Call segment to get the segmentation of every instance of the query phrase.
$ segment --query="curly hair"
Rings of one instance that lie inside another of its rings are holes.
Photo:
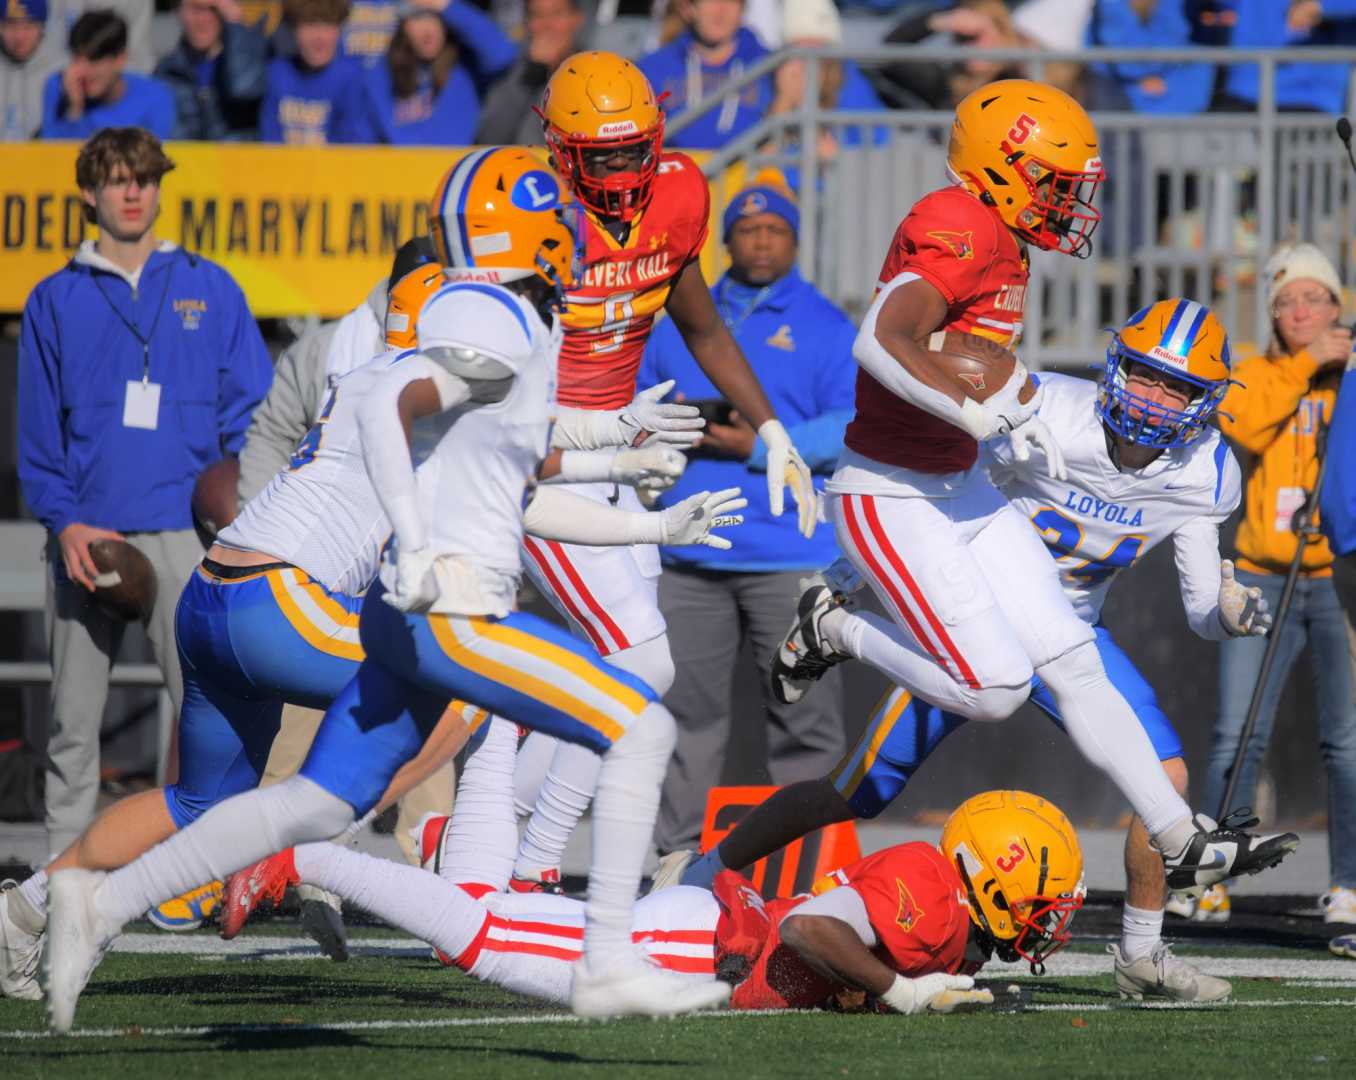
[[[175,168],[174,162],[164,153],[160,140],[152,133],[140,127],[103,128],[87,140],[80,149],[75,168],[77,186],[82,190],[94,191],[109,182],[118,166],[124,166],[140,184],[158,183],[164,175]],[[85,205],[85,219],[93,224],[95,220],[93,207]]]

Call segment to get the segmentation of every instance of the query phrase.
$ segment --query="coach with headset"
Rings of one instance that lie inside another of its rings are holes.
[[[190,504],[195,480],[205,466],[240,448],[251,413],[271,383],[272,362],[240,288],[222,267],[154,237],[161,178],[174,167],[154,135],[139,127],[105,128],[82,145],[74,169],[88,221],[99,226],[98,240],[85,240],[70,263],[35,286],[24,307],[18,364],[19,478],[27,505],[48,530],[47,626],[53,671],[45,808],[51,853],[60,853],[93,819],[99,780],[99,731],[113,665],[125,625],[96,606],[90,544],[101,537],[126,540],[150,560],[158,582],[156,600],[143,623],[178,714],[183,687],[175,645],[174,614],[179,593],[204,552],[193,527]]]

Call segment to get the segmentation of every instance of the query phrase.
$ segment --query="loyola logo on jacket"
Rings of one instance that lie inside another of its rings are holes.
[[[764,344],[787,351],[795,351],[795,345],[789,324],[782,324],[773,335],[768,338]]]
[[[173,301],[173,309],[180,319],[184,330],[195,331],[199,328],[202,316],[207,311],[207,306],[204,300],[190,298],[186,299],[177,299]]]

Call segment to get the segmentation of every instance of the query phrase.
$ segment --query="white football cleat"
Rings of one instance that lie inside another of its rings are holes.
[[[1165,913],[1171,915],[1186,919],[1191,918],[1196,909],[1196,899],[1184,893],[1176,892],[1169,892],[1164,908]]]
[[[41,973],[47,996],[47,1010],[51,1029],[58,1034],[69,1032],[72,1026],[77,1002],[88,980],[121,929],[107,922],[98,909],[97,892],[107,875],[101,871],[68,869],[52,873],[48,885],[48,925],[41,965]]]
[[[1169,943],[1160,941],[1150,954],[1133,961],[1126,960],[1118,944],[1109,945],[1107,950],[1114,958],[1116,984],[1121,998],[1143,1001],[1144,997],[1160,997],[1175,1001],[1204,1003],[1223,1001],[1231,995],[1232,987],[1228,981],[1202,973],[1191,964],[1175,956]]]
[[[1356,924],[1356,889],[1339,886],[1333,886],[1319,900],[1319,905],[1322,911],[1325,924]]]
[[[41,916],[32,910],[18,891],[18,882],[6,880],[0,884],[0,995],[10,998],[28,1000],[40,1000],[42,996],[37,977],[42,941],[42,931],[34,932],[25,924],[35,925]],[[20,905],[29,910],[21,910]]]
[[[673,1016],[717,1007],[725,1003],[731,994],[731,986],[721,981],[701,981],[663,969],[635,954],[620,958],[618,964],[596,974],[590,969],[587,957],[578,961],[573,968],[570,1005],[574,1014],[587,1019],[603,1019],[625,1016]]]
[[[300,923],[326,956],[335,962],[345,962],[349,957],[345,927],[342,918],[342,902],[340,897],[319,887],[301,882],[294,887],[300,906]]]
[[[666,888],[681,884],[683,875],[693,860],[697,857],[697,853],[689,849],[681,849],[669,853],[661,857],[650,888],[651,894]]]

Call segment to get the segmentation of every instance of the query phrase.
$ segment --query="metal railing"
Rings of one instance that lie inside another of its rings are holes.
[[[1256,287],[1262,265],[1280,241],[1310,240],[1332,257],[1344,279],[1352,266],[1353,182],[1330,116],[1276,109],[1276,68],[1285,62],[1356,64],[1356,49],[1090,49],[1075,53],[895,46],[872,49],[785,49],[766,58],[667,125],[673,135],[792,58],[806,66],[804,98],[798,112],[769,116],[706,159],[717,217],[735,193],[727,176],[747,177],[764,164],[780,166],[798,190],[800,202],[800,269],[832,299],[856,314],[868,303],[894,230],[916,199],[946,183],[945,154],[952,113],[937,111],[832,111],[819,107],[819,88],[825,62],[851,60],[866,68],[891,63],[949,63],[977,58],[1022,63],[1037,80],[1050,62],[1258,64],[1259,94],[1255,112],[1165,116],[1131,112],[1095,112],[1108,179],[1098,198],[1103,217],[1088,260],[1033,251],[1022,354],[1035,367],[1078,367],[1097,362],[1106,347],[1102,331],[1160,296],[1189,295],[1214,307],[1239,342],[1265,343],[1270,331],[1264,288]],[[800,147],[817,147],[822,132],[832,135],[838,151],[829,158],[800,153]]]

